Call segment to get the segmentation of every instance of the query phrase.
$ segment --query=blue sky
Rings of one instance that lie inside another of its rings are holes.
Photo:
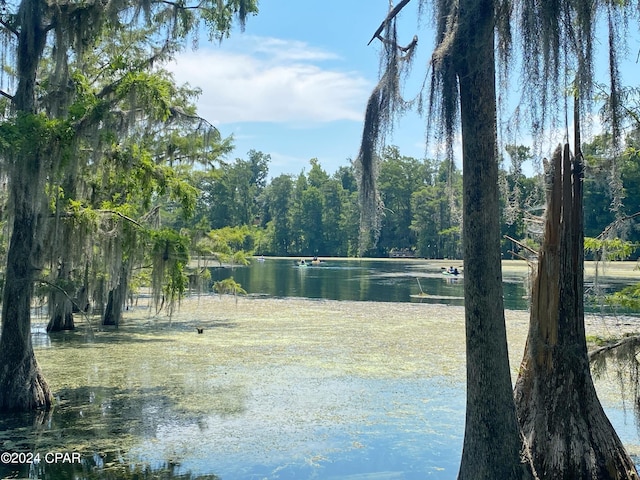
[[[270,177],[283,173],[296,174],[309,167],[309,160],[315,157],[329,174],[357,155],[366,101],[378,78],[379,56],[378,42],[367,43],[387,12],[389,0],[261,0],[259,15],[249,18],[244,33],[237,28],[220,44],[201,40],[197,49],[182,52],[172,68],[179,83],[188,82],[203,89],[198,104],[199,114],[218,127],[223,136],[234,135],[236,148],[229,158],[246,158],[247,150],[254,149],[271,155]],[[418,25],[416,11],[418,1],[414,0],[402,12],[399,18],[401,44],[409,43],[416,32],[420,37],[411,80],[407,85],[408,97],[415,95],[427,72],[426,61],[430,57],[433,33],[428,29],[429,11],[422,16],[422,25]],[[408,114],[398,124],[386,143],[398,146],[402,154],[419,158],[436,156],[434,151],[425,151],[425,120],[414,114]],[[640,69],[635,61],[640,43],[635,39],[630,42],[627,69],[635,69],[634,82]]]

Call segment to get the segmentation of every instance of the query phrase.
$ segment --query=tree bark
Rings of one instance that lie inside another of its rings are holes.
[[[52,287],[48,300],[49,310],[49,321],[47,327],[47,332],[51,332],[75,329],[73,314],[73,303],[68,292],[62,291]],[[59,268],[58,279],[65,280],[70,280],[70,274],[67,262],[62,262]]]
[[[459,479],[514,479],[531,478],[530,466],[523,462],[523,444],[516,416],[509,363],[503,300],[500,241],[494,45],[494,4],[492,0],[461,0],[459,6],[458,34],[454,60],[459,86],[463,157],[463,242],[465,277],[465,298],[467,394],[465,433]]]
[[[0,334],[0,410],[18,410],[47,409],[51,407],[52,395],[35,359],[31,338],[31,312],[34,278],[39,247],[38,236],[39,224],[42,219],[37,210],[41,193],[33,190],[37,190],[37,183],[24,175],[16,174],[11,178],[10,197],[14,206],[14,215],[13,228],[7,256],[7,264],[2,307],[2,330]],[[38,170],[40,161],[38,157],[21,159],[25,162],[31,163],[33,170]],[[19,173],[27,168],[18,168]]]
[[[39,258],[43,197],[42,179],[44,154],[38,145],[38,139],[32,139],[35,145],[25,145],[24,151],[18,153],[19,158],[13,158],[9,178],[9,201],[13,208],[13,228],[7,256],[7,262],[2,309],[2,329],[0,335],[0,411],[48,409],[52,406],[52,394],[36,362],[31,339],[31,323],[30,312],[33,294],[33,284]],[[17,66],[18,82],[13,103],[14,111],[18,114],[32,114],[36,111],[35,96],[36,71],[45,45],[46,33],[43,28],[42,13],[45,4],[37,0],[23,0],[18,13],[19,34],[17,52]]]
[[[37,232],[40,218],[34,206],[40,193],[33,192],[33,180],[14,174],[10,190],[10,195],[14,205],[14,215],[13,228],[7,258],[6,278],[3,295],[2,314],[2,330],[0,336],[0,410],[16,410],[47,409],[51,407],[52,396],[36,362],[31,339],[31,308],[35,268],[33,260],[38,249]],[[23,161],[35,160],[38,164],[37,157]]]
[[[108,294],[107,305],[103,317],[102,325],[114,326],[118,327],[122,317],[122,309],[125,302],[127,290],[128,290],[128,266],[126,260],[121,266],[118,282],[113,289],[110,290]]]
[[[581,154],[572,160],[568,146],[563,149],[559,146],[547,171],[547,210],[543,243],[539,253],[537,272],[533,283],[529,333],[515,393],[519,421],[529,446],[534,466],[541,478],[612,479],[637,479],[638,475],[634,465],[605,414],[597,396],[590,372],[584,324],[583,245],[582,176],[583,168]]]
[[[75,326],[73,314],[73,303],[64,293],[54,289],[50,294],[49,297],[50,318],[46,328],[47,332],[53,332],[69,330],[74,330]]]

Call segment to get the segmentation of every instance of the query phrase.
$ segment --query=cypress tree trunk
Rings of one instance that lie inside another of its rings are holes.
[[[597,397],[590,372],[584,324],[582,172],[583,168],[581,154],[574,161],[570,157],[569,146],[565,144],[564,153],[559,146],[547,171],[547,214],[543,243],[539,255],[537,272],[533,283],[529,333],[515,393],[519,420],[529,445],[534,465],[541,478],[610,479],[637,479],[638,475],[634,465],[605,414]]]
[[[126,261],[121,264],[121,267],[118,282],[114,288],[110,290],[108,294],[107,305],[104,314],[102,323],[103,325],[118,326],[122,317],[122,309],[125,302],[127,290],[128,290],[128,265]]]
[[[73,314],[73,304],[69,298],[62,292],[55,290],[50,293],[49,298],[50,317],[46,328],[47,332],[52,332],[68,330],[74,330],[75,326]]]
[[[44,157],[37,138],[31,138],[31,145],[25,145],[18,158],[13,158],[9,178],[9,201],[13,208],[13,228],[7,256],[7,264],[2,309],[2,330],[0,334],[0,410],[49,409],[52,403],[52,395],[36,361],[31,340],[31,325],[30,312],[33,294],[33,284],[40,251],[39,240],[41,233],[42,209]],[[36,112],[35,99],[36,71],[46,42],[46,33],[43,27],[42,11],[46,5],[38,0],[23,0],[18,13],[19,32],[17,54],[17,66],[18,82],[13,102],[14,111],[18,114],[32,114]],[[34,133],[27,131],[24,136]]]
[[[465,297],[467,396],[465,432],[459,479],[519,479],[532,477],[528,465],[524,464],[522,458],[522,441],[516,415],[508,356],[503,300],[500,241],[494,45],[494,4],[492,0],[460,0],[458,34],[454,60],[459,85],[463,156],[463,242],[465,277]]]
[[[14,215],[13,230],[9,247],[2,308],[2,331],[0,337],[0,411],[47,409],[51,408],[52,396],[48,386],[36,362],[31,339],[31,324],[30,313],[33,293],[34,269],[32,261],[38,217],[33,210],[32,199],[24,199],[20,207],[16,206]],[[15,190],[23,191],[14,179],[12,190],[12,198],[16,196]]]
[[[67,330],[72,330],[75,328],[73,314],[73,303],[66,293],[54,288],[50,293],[48,301],[49,309],[49,321],[47,327],[47,332],[51,332]],[[62,262],[59,268],[58,279],[69,280],[70,274],[67,262]]]

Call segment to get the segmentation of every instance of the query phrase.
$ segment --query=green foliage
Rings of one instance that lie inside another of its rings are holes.
[[[620,291],[607,296],[605,301],[610,305],[620,306],[626,308],[636,311],[640,311],[640,283],[626,287]]]
[[[246,226],[240,227],[227,227],[220,229],[212,230],[196,244],[195,248],[198,254],[215,258],[221,265],[224,263],[230,263],[233,269],[237,265],[248,265],[250,262],[249,258],[253,255],[254,236],[258,230],[253,230]]]
[[[194,173],[194,183],[201,192],[196,207],[196,215],[201,218],[205,218],[214,229],[229,226],[251,225],[260,221],[260,198],[266,184],[266,178],[268,171],[269,155],[252,150],[248,153],[248,159],[237,158],[233,163],[225,163],[219,160],[220,167],[203,172],[199,171]]]
[[[599,259],[611,261],[628,259],[637,249],[639,245],[624,241],[619,238],[607,239],[602,239],[586,237],[585,236],[584,243],[585,252],[595,254],[596,258]]]
[[[159,121],[166,121],[170,115],[170,109],[174,92],[174,87],[172,83],[165,79],[154,73],[143,71],[136,71],[132,72],[128,72],[116,87],[115,93],[118,97],[123,98],[129,97],[134,98],[135,105],[131,107],[141,108],[153,118]]]
[[[55,151],[67,154],[74,140],[74,132],[70,124],[66,121],[54,119],[49,119],[45,114],[35,114],[19,112],[16,116],[0,124],[0,158],[17,160],[23,156],[41,155]]]
[[[216,281],[213,286],[214,291],[221,295],[226,294],[232,294],[235,298],[237,304],[237,296],[240,294],[244,295],[248,293],[242,288],[241,284],[235,281],[232,276],[228,278],[220,281]]]
[[[152,284],[153,296],[157,307],[163,304],[162,294],[168,302],[169,313],[172,313],[176,303],[184,294],[188,286],[188,279],[185,273],[185,268],[189,261],[190,238],[167,228],[151,232],[151,256],[153,263]]]
[[[221,294],[246,294],[247,292],[243,289],[240,284],[233,279],[233,277],[229,277],[229,278],[219,281],[214,282],[214,291]]]
[[[206,24],[209,28],[211,38],[220,39],[228,35],[231,28],[232,19],[237,16],[243,29],[244,23],[249,15],[254,15],[258,13],[258,0],[207,0],[202,3],[203,9],[203,17]]]

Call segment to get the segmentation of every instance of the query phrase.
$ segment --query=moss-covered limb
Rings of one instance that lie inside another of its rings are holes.
[[[640,212],[636,212],[617,219],[609,225],[598,235],[597,240],[603,240],[609,238],[610,231],[616,231],[621,225],[634,219],[639,216],[640,216]]]
[[[188,280],[185,269],[189,261],[190,238],[169,229],[163,229],[151,232],[151,256],[153,264],[152,281],[153,298],[157,312],[161,310],[166,301],[169,314],[171,315],[188,287]]]
[[[617,337],[605,338],[597,338],[595,342],[597,346],[589,352],[589,362],[597,362],[602,357],[606,357],[612,355],[618,356],[618,349],[626,350],[620,354],[626,356],[627,352],[631,350],[635,353],[640,345],[640,334],[628,334],[621,338]]]
[[[359,201],[361,209],[359,255],[364,255],[369,248],[375,247],[380,234],[382,213],[384,208],[376,186],[378,171],[378,151],[382,145],[385,134],[391,130],[396,117],[410,105],[404,100],[401,93],[401,79],[410,69],[418,39],[415,35],[411,42],[403,47],[397,42],[396,15],[410,0],[404,0],[391,9],[387,17],[373,35],[372,40],[377,37],[384,47],[382,60],[383,72],[378,83],[373,90],[367,103],[359,153],[354,162],[358,187]]]

